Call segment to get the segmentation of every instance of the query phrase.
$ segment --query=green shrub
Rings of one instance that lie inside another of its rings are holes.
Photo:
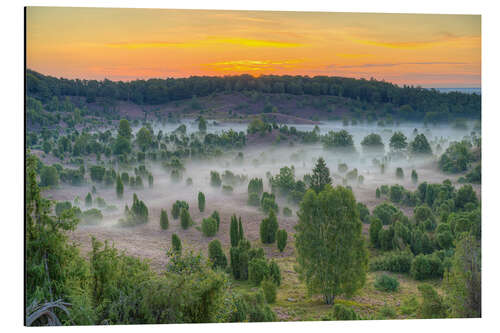
[[[422,296],[422,302],[418,308],[418,317],[426,319],[439,318],[446,318],[446,308],[443,301],[442,297],[437,293],[433,287],[428,284],[423,284],[418,286],[418,288]]]
[[[202,220],[202,231],[205,236],[210,237],[214,236],[217,232],[217,222],[214,218],[210,217]]]
[[[173,233],[171,238],[172,247],[173,251],[180,254],[182,251],[182,244],[180,239],[177,234]]]
[[[362,319],[359,316],[353,309],[342,304],[334,304],[332,314],[332,319],[335,320],[341,321],[354,320],[358,320]]]
[[[183,208],[189,211],[189,206],[187,202],[178,200],[173,204],[171,214],[172,212],[172,216],[174,219],[178,219],[180,215],[182,207]]]
[[[413,169],[411,175],[411,179],[414,184],[416,184],[418,181],[418,175],[416,171],[416,170]]]
[[[412,252],[406,251],[404,252],[392,252],[380,257],[375,258],[370,261],[370,269],[373,271],[387,271],[395,273],[409,273],[411,269],[413,258]]]
[[[281,284],[281,271],[278,264],[273,260],[271,260],[271,262],[269,264],[269,269],[270,279],[278,286],[282,285]]]
[[[258,286],[269,274],[269,268],[267,262],[267,260],[262,258],[255,258],[251,260],[250,259],[248,266],[248,274],[249,280],[253,282],[254,284]]]
[[[264,192],[261,198],[261,206],[262,210],[266,213],[268,213],[272,210],[274,210],[277,214],[278,210],[278,206],[275,201],[275,195]]]
[[[399,283],[397,279],[385,274],[381,274],[383,275],[378,275],[375,281],[374,286],[377,290],[387,292],[392,292],[397,291],[399,287]]]
[[[389,193],[389,197],[392,202],[397,203],[401,202],[403,198],[405,191],[404,187],[399,185],[392,185],[390,188]]]
[[[392,216],[399,211],[398,210],[398,209],[391,204],[387,203],[383,203],[381,204],[376,206],[372,212],[373,216],[378,218],[382,221],[383,225],[388,225],[392,223]]]
[[[181,223],[181,227],[184,229],[188,229],[193,223],[193,222],[190,215],[188,210],[182,207],[180,215]]]
[[[396,318],[396,312],[394,308],[395,307],[389,306],[391,305],[384,304],[384,305],[379,311],[379,318],[382,319],[392,319]]]
[[[287,242],[287,235],[288,237],[286,230],[282,229],[277,232],[277,246],[280,252],[284,252],[283,251],[286,246]]]
[[[163,209],[161,210],[160,221],[160,225],[163,230],[166,230],[168,228],[169,222],[167,212]]]
[[[273,244],[276,239],[276,234],[278,230],[279,227],[277,219],[274,210],[270,210],[268,217],[263,219],[260,225],[260,234],[261,242],[265,244]]]
[[[277,292],[277,288],[276,284],[272,281],[268,279],[262,281],[261,285],[267,302],[268,303],[274,303],[276,300]]]
[[[404,177],[404,173],[402,168],[400,167],[399,166],[396,170],[396,178],[401,179],[405,178]]]
[[[92,206],[92,196],[90,192],[89,192],[85,198],[85,205],[88,207]]]
[[[133,203],[130,210],[126,204],[125,209],[125,218],[120,220],[119,223],[124,226],[134,226],[138,224],[143,224],[148,222],[148,218],[149,214],[148,209],[144,202],[138,199],[137,195],[134,192],[133,199]]]
[[[200,212],[203,212],[205,208],[205,195],[201,192],[199,192],[198,195],[198,207]]]
[[[366,224],[370,223],[370,212],[366,205],[360,202],[358,202],[357,205],[361,221]]]
[[[213,240],[209,243],[208,250],[208,256],[212,263],[212,267],[215,269],[218,268],[225,269],[227,265],[227,259],[223,251],[222,246],[219,240]]]
[[[220,175],[217,171],[211,171],[210,174],[210,185],[214,187],[220,187],[222,183],[222,181]]]
[[[57,216],[60,216],[63,212],[72,208],[72,204],[68,201],[63,201],[65,202],[57,202],[55,206],[55,212]]]
[[[377,217],[373,217],[372,216],[369,230],[370,240],[371,244],[376,248],[379,248],[380,246],[379,238],[380,230],[382,230],[383,226],[381,219]]]
[[[211,215],[211,217],[215,219],[217,222],[217,231],[219,230],[220,222],[220,216],[218,211],[216,209]]]
[[[443,264],[440,258],[433,254],[426,255],[420,254],[415,257],[412,263],[410,273],[412,277],[416,280],[423,280],[433,278],[442,278],[443,274]]]

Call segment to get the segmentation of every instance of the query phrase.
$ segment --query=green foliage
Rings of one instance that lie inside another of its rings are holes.
[[[390,148],[395,151],[399,151],[404,149],[408,146],[407,139],[407,138],[402,132],[398,131],[394,133],[390,139]]]
[[[251,282],[258,286],[269,274],[269,269],[268,264],[266,259],[262,258],[254,258],[249,261],[248,266],[248,277]]]
[[[416,184],[418,181],[418,175],[416,171],[416,170],[413,169],[411,173],[411,177],[412,183]]]
[[[434,278],[441,278],[443,275],[443,264],[441,260],[437,255],[433,254],[426,255],[422,254],[418,254],[414,259],[412,263],[410,273],[412,277],[416,280],[422,280]]]
[[[57,186],[59,182],[59,174],[57,170],[54,166],[45,166],[41,168],[40,177],[40,186]]]
[[[160,222],[161,229],[165,230],[168,229],[169,223],[168,216],[167,212],[163,209],[161,209]]]
[[[374,217],[371,220],[369,231],[370,239],[371,244],[376,248],[380,248],[380,243],[379,238],[380,230],[382,230],[383,226],[382,220],[380,218]]]
[[[79,254],[78,248],[68,241],[66,231],[74,230],[78,221],[75,217],[74,209],[64,210],[57,219],[50,215],[52,202],[41,197],[40,190],[36,177],[37,159],[32,155],[28,154],[26,158],[25,219],[25,266],[26,271],[25,290],[26,304],[36,304],[58,299],[75,300],[80,294],[83,300],[78,304],[86,308],[91,308],[88,299],[90,295],[89,281],[91,280],[88,263]],[[66,323],[71,319],[77,320],[75,312],[70,315],[74,318],[60,317],[59,319]],[[87,324],[92,324],[92,314],[89,313]],[[83,320],[77,322],[84,324]]]
[[[331,319],[334,320],[343,321],[354,320],[358,320],[362,319],[360,317],[353,309],[342,304],[334,304]]]
[[[330,176],[330,172],[328,168],[324,159],[321,156],[317,161],[315,167],[313,168],[313,172],[311,176],[310,187],[318,193],[322,191],[327,184],[331,184],[332,180]]]
[[[210,185],[214,187],[220,187],[222,183],[222,181],[220,175],[217,171],[211,171],[210,174]]]
[[[452,173],[458,173],[466,171],[470,165],[473,161],[473,157],[471,151],[472,146],[470,142],[463,140],[465,141],[451,143],[449,147],[446,150],[441,156],[438,163],[440,169],[445,172]]]
[[[248,251],[250,248],[250,243],[245,240],[239,242],[238,246],[234,247],[231,247],[230,252],[230,261],[232,273],[236,280],[248,280],[248,264],[249,260]]]
[[[92,196],[90,192],[89,192],[85,198],[85,205],[88,207],[92,206]]]
[[[419,290],[423,299],[417,311],[419,318],[429,319],[438,318],[446,318],[446,309],[441,296],[439,295],[431,285],[427,284],[422,284],[418,286]]]
[[[94,165],[92,166],[91,166],[89,170],[90,172],[91,181],[101,183],[104,179],[105,171],[106,171],[104,167],[102,166]]]
[[[444,286],[446,293],[445,301],[450,310],[450,316],[456,318],[477,318],[481,317],[481,251],[480,244],[472,234],[465,234],[457,243],[455,252],[451,261],[451,266],[448,272],[445,273],[444,282]]]
[[[222,248],[222,246],[219,240],[213,240],[209,243],[208,250],[208,256],[212,263],[212,267],[215,269],[219,268],[223,270],[226,268],[227,264],[227,259]]]
[[[392,185],[390,188],[389,193],[389,197],[391,201],[392,202],[397,203],[401,202],[405,193],[405,190],[402,186],[398,185]]]
[[[376,206],[372,212],[373,216],[378,218],[382,221],[383,225],[387,225],[391,224],[393,215],[398,212],[398,209],[392,205],[388,203],[383,203],[381,204]]]
[[[181,253],[182,251],[182,244],[180,239],[177,234],[173,233],[171,239],[172,247],[173,251],[177,253]]]
[[[278,286],[282,285],[281,284],[281,271],[278,264],[273,260],[271,260],[271,261],[269,264],[269,278]]]
[[[337,131],[339,132],[330,131],[324,136],[322,141],[325,149],[332,150],[347,152],[351,152],[355,151],[353,139],[351,134],[344,130]]]
[[[282,229],[277,232],[277,246],[280,252],[284,252],[283,251],[286,246],[287,242],[287,237],[288,237],[287,233],[285,229]]]
[[[202,230],[203,234],[207,237],[214,237],[217,232],[217,222],[214,218],[210,217],[202,220]],[[181,224],[182,222],[182,217],[181,219]]]
[[[150,147],[152,142],[153,136],[151,132],[147,129],[147,128],[143,127],[137,132],[136,137],[136,142],[139,147],[142,151],[146,151],[146,149]]]
[[[375,281],[374,286],[377,290],[387,292],[392,292],[397,291],[399,287],[399,283],[397,279],[390,276],[386,274],[380,274],[382,275],[378,275]]]
[[[335,296],[341,294],[351,295],[365,284],[365,273],[368,260],[363,238],[361,231],[362,225],[352,191],[340,186],[334,188],[328,186],[318,194],[311,190],[307,192],[300,206],[299,217],[299,222],[296,226],[296,240],[295,244],[297,252],[298,269],[300,278],[305,281],[308,289],[312,293],[318,292],[324,295],[326,304],[333,304]]]
[[[126,139],[130,139],[132,136],[132,130],[129,122],[125,119],[121,119],[119,123],[118,134],[118,136],[122,137]]]
[[[274,194],[270,194],[266,192],[264,192],[261,198],[260,204],[262,209],[265,213],[270,213],[271,211],[278,212],[278,206],[275,200],[275,198]]]
[[[396,178],[401,179],[405,178],[404,177],[404,173],[402,168],[398,167],[396,170]]]
[[[272,281],[267,279],[261,282],[262,289],[264,293],[266,301],[270,304],[275,302],[276,301],[277,291],[277,287],[275,283]]]
[[[130,209],[125,205],[125,218],[120,220],[119,223],[123,226],[134,226],[138,224],[143,224],[148,222],[149,212],[147,207],[143,201],[139,200],[136,194],[134,192],[133,199],[133,203]]]
[[[218,211],[216,209],[211,215],[211,217],[215,219],[217,223],[217,231],[219,230],[220,222],[220,216]]]
[[[63,201],[65,202],[57,202],[55,206],[55,212],[58,217],[60,217],[64,211],[69,210],[72,208],[72,204],[68,201]]]
[[[411,267],[413,260],[413,254],[409,251],[398,251],[396,252],[391,252],[379,257],[375,258],[370,261],[370,269],[373,271],[387,271],[395,273],[410,273]]]
[[[260,238],[262,243],[266,244],[270,244],[274,243],[276,239],[276,235],[279,228],[279,227],[276,215],[274,211],[275,210],[270,210],[268,217],[263,219],[261,222],[260,227]]]
[[[241,239],[243,238],[241,237],[240,237],[238,221],[236,215],[232,215],[234,216],[231,216],[230,229],[230,242],[232,247],[236,247]]]
[[[255,193],[257,196],[258,197],[262,194],[263,190],[263,182],[261,178],[252,178],[249,182],[248,186],[248,190],[249,198],[252,193]]]
[[[122,199],[123,198],[124,186],[122,181],[119,175],[116,178],[116,189],[115,187],[117,197],[118,199]]]
[[[201,213],[202,212],[205,210],[205,194],[204,196],[203,192],[199,192],[198,195],[198,207]]]
[[[186,230],[187,229],[193,224],[193,222],[189,213],[188,209],[182,208],[181,207],[180,217],[181,227]],[[207,232],[211,233],[214,229],[216,232],[216,221],[210,218],[208,218],[212,221],[206,223],[207,227]],[[203,225],[202,228],[203,230]]]
[[[173,204],[171,212],[174,219],[180,218],[179,217],[182,209],[184,209],[189,210],[189,206],[187,202],[178,200]]]
[[[361,142],[361,147],[362,145],[364,151],[367,152],[384,152],[384,144],[383,144],[381,136],[378,134],[372,133],[364,137],[364,138]]]
[[[425,155],[432,154],[432,150],[428,141],[424,134],[418,134],[414,139],[409,145],[411,153],[415,155]]]
[[[477,206],[479,202],[475,192],[471,185],[463,185],[457,192],[455,200],[455,205],[458,210],[464,210],[470,202],[475,208]]]

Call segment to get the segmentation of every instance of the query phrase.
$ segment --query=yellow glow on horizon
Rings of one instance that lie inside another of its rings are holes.
[[[282,75],[320,75],[374,78],[401,84],[432,86],[481,86],[481,17],[476,15],[367,14],[352,13],[191,10],[35,7],[27,7],[27,67],[42,73],[58,77],[94,79],[128,80],[161,77],[185,77],[195,75],[236,75],[247,73],[256,76],[267,74]]]

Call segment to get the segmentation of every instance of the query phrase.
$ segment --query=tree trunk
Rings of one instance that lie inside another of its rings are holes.
[[[331,294],[327,295],[324,295],[325,301],[325,303],[329,305],[333,305],[334,304],[334,300],[335,296]]]

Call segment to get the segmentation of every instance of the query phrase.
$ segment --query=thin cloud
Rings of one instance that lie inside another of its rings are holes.
[[[410,65],[466,65],[469,63],[459,62],[402,62],[398,63],[369,63],[357,65],[337,65],[333,64],[326,67],[330,69],[341,68],[360,68],[383,67],[390,67]]]
[[[111,43],[106,44],[107,47],[132,49],[155,48],[167,48],[171,47],[178,48],[200,47],[210,45],[234,45],[250,47],[260,47],[283,48],[290,48],[302,46],[304,44],[279,41],[265,40],[242,38],[224,38],[218,37],[216,38],[210,38],[203,40],[187,42],[174,42],[164,41],[142,42],[133,42]]]

